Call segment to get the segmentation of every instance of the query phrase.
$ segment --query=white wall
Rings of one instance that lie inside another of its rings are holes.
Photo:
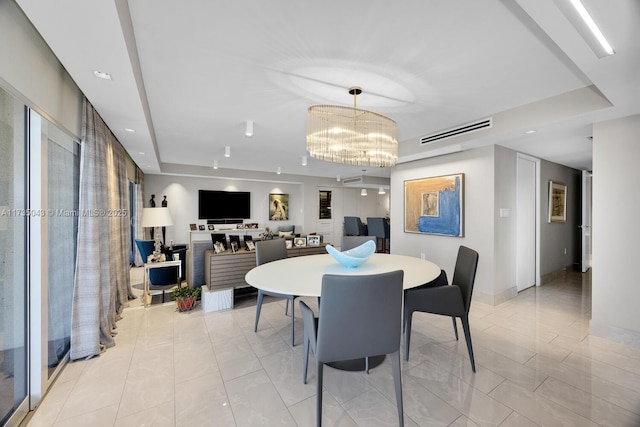
[[[264,179],[259,179],[259,174],[247,174],[251,179],[218,178],[214,177],[174,175],[145,175],[144,206],[148,207],[151,194],[155,194],[157,207],[165,194],[175,225],[166,229],[167,242],[172,240],[176,243],[189,243],[189,223],[206,224],[205,220],[198,220],[198,189],[233,191],[247,191],[251,193],[251,219],[244,222],[258,222],[261,229],[267,226],[275,231],[279,225],[287,225],[292,224],[296,226],[296,233],[304,234],[319,231],[317,194],[319,188],[332,190],[333,202],[333,226],[332,235],[334,244],[339,244],[342,233],[344,216],[361,216],[365,221],[368,216],[387,216],[389,201],[389,191],[384,195],[379,195],[371,188],[366,197],[360,196],[360,188],[343,188],[342,184],[334,179],[292,175],[282,176],[286,181],[275,182],[273,174],[262,174]],[[268,221],[268,199],[269,193],[289,193],[289,221]]]
[[[640,199],[637,179],[640,156],[640,114],[626,118],[594,124],[593,135],[593,256],[592,291],[592,311],[591,332],[598,335],[608,336],[640,346],[640,316],[637,311],[640,300],[640,285],[636,269],[640,256],[640,229],[637,224],[640,211]]]
[[[75,137],[79,137],[81,133],[83,94],[16,4],[12,1],[0,1],[0,62],[0,84],[31,108]]]
[[[494,256],[495,249],[494,235],[494,146],[397,165],[391,170],[391,253],[420,257],[421,253],[446,271],[450,281],[453,276],[453,272],[458,249],[460,245],[465,245],[479,252],[479,263],[473,297],[478,300],[493,304],[495,291]],[[464,172],[464,237],[460,238],[404,232],[404,181],[409,180]]]

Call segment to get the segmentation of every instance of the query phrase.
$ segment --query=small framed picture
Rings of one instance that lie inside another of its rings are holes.
[[[244,229],[245,225],[244,227],[244,224],[240,223],[236,225],[236,229]]]
[[[239,248],[239,246],[238,241],[231,241],[231,244],[230,244],[232,252],[234,253],[238,252]]]
[[[204,231],[205,229],[205,225],[201,225],[203,224],[199,225],[198,227],[200,231]]]
[[[192,224],[190,224],[190,230],[193,231],[197,231],[197,229],[198,229],[196,224],[194,223]]]
[[[295,237],[293,243],[295,247],[302,247],[306,246],[307,240],[305,237]]]
[[[215,254],[216,253],[221,253],[225,251],[225,247],[223,243],[218,241],[216,241],[214,245]]]
[[[249,240],[245,242],[247,250],[252,251],[256,250],[255,249],[255,245],[253,241]]]
[[[293,246],[293,240],[289,239],[285,240],[285,245],[287,249],[291,249]]]
[[[214,230],[214,226],[213,224],[209,224],[207,225],[208,229],[209,230],[213,231]]]
[[[320,240],[321,240],[319,235],[312,235],[307,237],[307,244],[310,246],[319,246],[320,244]]]

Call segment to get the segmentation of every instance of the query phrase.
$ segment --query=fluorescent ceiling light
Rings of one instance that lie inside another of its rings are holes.
[[[569,0],[580,16],[584,22],[600,44],[601,46],[608,55],[613,55],[615,52],[604,36],[599,28],[596,24],[593,19],[580,0]]]
[[[94,70],[93,73],[95,77],[107,80],[112,80],[112,78],[110,74],[109,73],[96,70]]]

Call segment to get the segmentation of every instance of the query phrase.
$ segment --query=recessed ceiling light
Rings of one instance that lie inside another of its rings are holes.
[[[93,73],[95,77],[107,80],[112,80],[112,78],[110,74],[109,73],[96,70],[94,70]]]
[[[385,191],[383,187],[380,187],[378,193],[378,194],[382,195],[385,194]]]
[[[280,175],[281,173],[281,167],[277,167],[277,174]]]
[[[142,152],[138,152],[139,155],[143,155],[146,153]]]
[[[535,130],[528,130],[523,133],[527,134],[532,134],[538,132]]]
[[[230,157],[230,146],[225,146],[224,156],[228,158]]]
[[[301,161],[301,165],[303,166],[307,166],[307,156],[302,156]]]
[[[247,120],[246,123],[246,130],[245,135],[248,137],[252,137],[253,135],[253,121],[251,120]]]
[[[337,175],[336,180],[336,181],[340,182],[341,180],[341,179],[340,175]]]
[[[368,194],[367,195],[367,190],[363,188],[362,190],[361,188],[361,196],[367,196]]]
[[[213,169],[218,169],[218,161],[216,160],[214,160],[213,165]]]
[[[136,131],[133,129],[129,128],[125,128],[123,129],[127,132],[133,133]]]

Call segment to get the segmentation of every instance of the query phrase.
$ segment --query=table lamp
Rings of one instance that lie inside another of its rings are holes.
[[[154,236],[154,244],[153,261],[159,261],[161,253],[160,232],[160,227],[173,225],[172,218],[168,207],[157,207],[155,208],[143,208],[141,223],[142,227],[155,227]]]

